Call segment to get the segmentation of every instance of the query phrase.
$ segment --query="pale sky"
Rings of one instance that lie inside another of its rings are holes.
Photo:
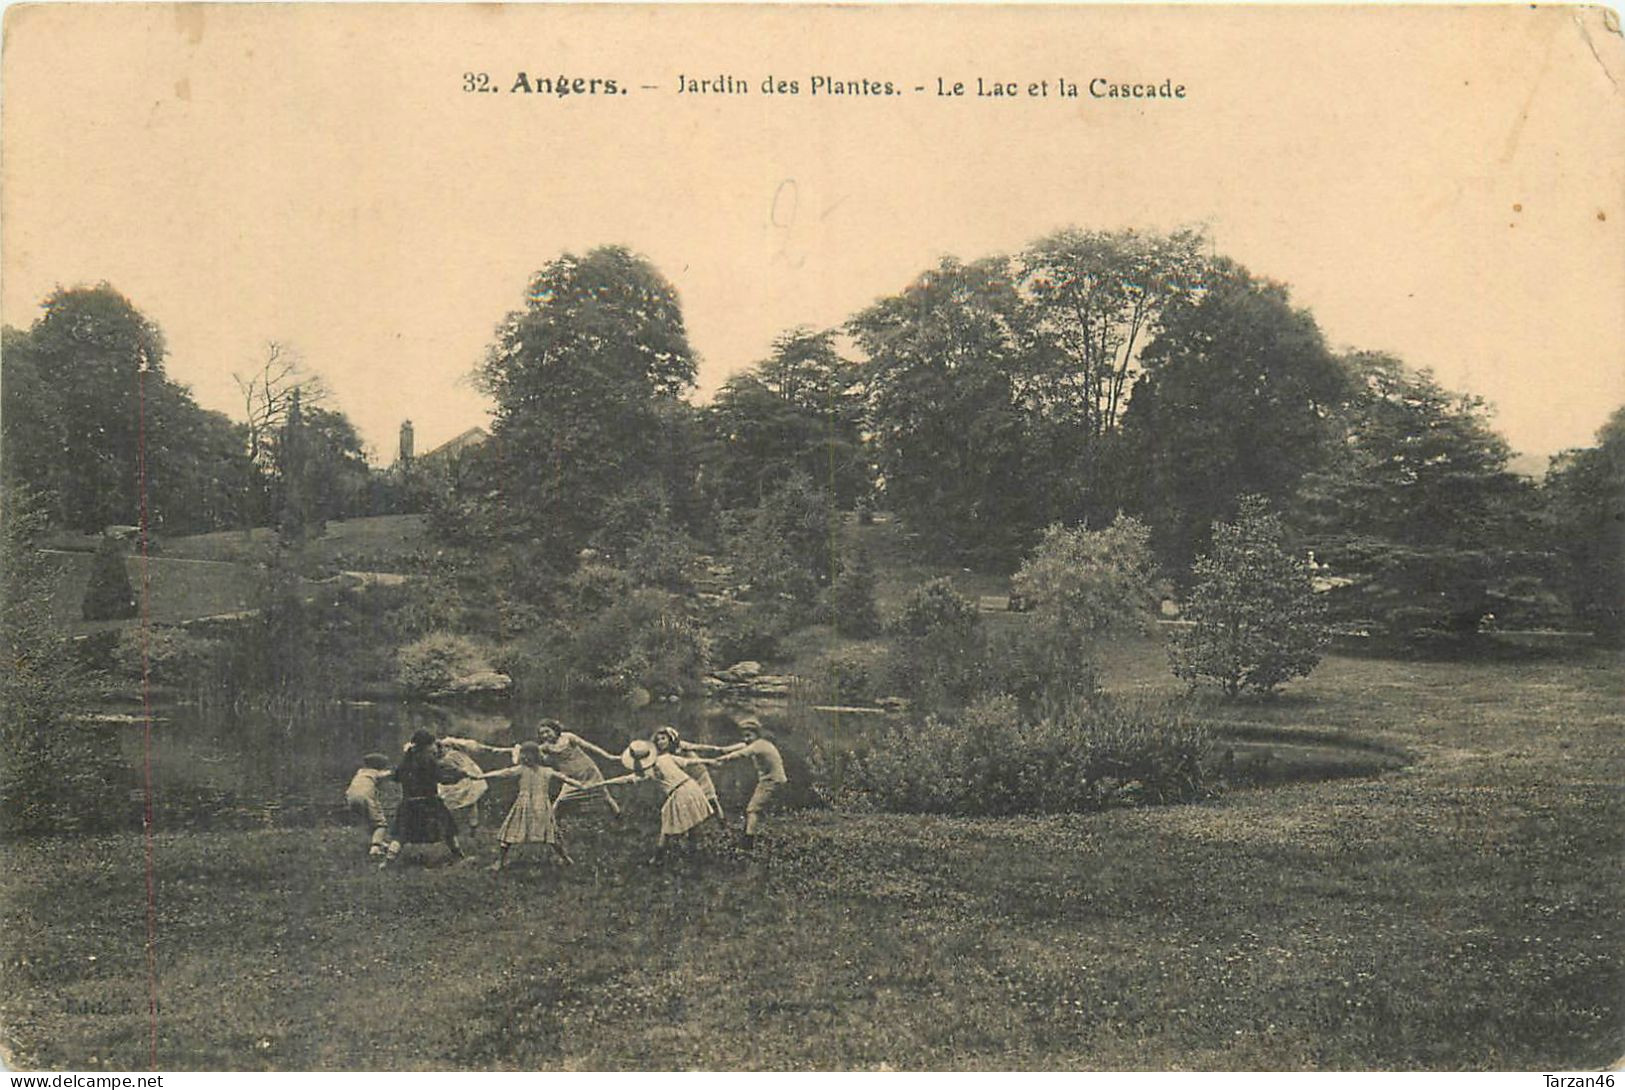
[[[486,405],[465,381],[501,317],[519,304],[529,275],[561,252],[620,242],[648,256],[680,291],[704,391],[763,356],[775,334],[794,325],[833,326],[950,253],[968,259],[1014,250],[1060,227],[1208,227],[1217,249],[1290,286],[1337,346],[1391,351],[1494,403],[1496,427],[1525,455],[1584,444],[1625,395],[1625,98],[1625,48],[1602,8],[659,8],[85,5],[7,11],[0,149],[3,154],[3,320],[26,327],[52,287],[108,280],[161,326],[170,347],[168,371],[208,407],[236,413],[232,372],[250,366],[268,338],[295,345],[386,463],[403,417],[415,420],[420,452],[486,419]],[[507,93],[516,73],[615,78],[628,95],[564,97]],[[1186,84],[1184,101],[1131,104],[1088,98],[1093,77]],[[809,96],[812,75],[892,81],[906,93],[889,98]],[[975,98],[976,77],[1050,84],[1050,97]],[[677,95],[677,76],[743,78],[748,95]],[[765,77],[800,80],[799,97],[761,95]],[[500,93],[464,94],[467,71],[488,72]],[[972,85],[965,98],[936,97],[936,77]],[[1061,77],[1083,87],[1082,98],[1058,97]]]

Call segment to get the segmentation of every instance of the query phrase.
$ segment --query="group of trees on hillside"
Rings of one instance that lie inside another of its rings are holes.
[[[325,404],[325,390],[285,345],[270,344],[262,363],[239,380],[246,401],[243,421],[199,407],[188,389],[166,374],[166,344],[159,328],[109,284],[56,291],[43,302],[41,315],[26,331],[7,327],[0,350],[4,371],[0,389],[0,476],[5,487],[37,494],[53,525],[88,532],[145,521],[154,532],[185,533],[272,524],[289,511],[291,489],[304,513],[316,521],[359,513],[367,501],[368,471],[359,435],[343,413]]]

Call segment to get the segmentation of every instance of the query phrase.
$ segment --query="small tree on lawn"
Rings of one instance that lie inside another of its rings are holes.
[[[840,635],[856,638],[868,638],[878,634],[882,627],[875,599],[876,579],[867,550],[859,546],[849,563],[843,564],[829,592],[829,607],[836,630]]]
[[[1308,563],[1286,550],[1282,523],[1260,496],[1245,496],[1233,523],[1214,523],[1210,551],[1196,561],[1193,568],[1194,586],[1185,613],[1196,625],[1176,637],[1170,655],[1174,674],[1187,680],[1214,678],[1231,698],[1248,688],[1267,693],[1294,677],[1309,675],[1329,640],[1323,604],[1313,591]]]
[[[1055,711],[1095,692],[1098,678],[1092,661],[1100,640],[1114,633],[1144,630],[1159,592],[1148,527],[1134,518],[1120,516],[1104,530],[1051,525],[1036,547],[1011,579],[1014,592],[1032,605],[1031,618],[1003,654],[1012,672],[1006,686],[1033,709]]]
[[[93,561],[90,579],[82,603],[82,617],[88,621],[117,620],[135,617],[140,610],[127,572],[124,548],[116,536],[104,535]]]

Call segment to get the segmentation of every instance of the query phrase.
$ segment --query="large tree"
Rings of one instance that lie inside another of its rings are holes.
[[[110,285],[56,291],[44,303],[42,316],[26,331],[6,329],[3,350],[3,449],[0,453],[7,487],[27,487],[39,493],[53,521],[88,531],[146,520],[155,530],[177,532],[213,529],[227,524],[237,509],[248,470],[238,427],[221,415],[200,409],[186,388],[169,380],[164,371],[164,343],[158,328]]]
[[[1140,354],[1157,329],[1163,311],[1190,296],[1203,271],[1202,236],[1194,230],[1163,236],[1133,231],[1094,231],[1072,228],[1034,242],[1019,258],[1023,287],[1034,309],[1034,328],[1055,347],[1024,387],[1045,415],[1071,422],[1082,435],[1096,440],[1116,431],[1137,373]]]
[[[1593,447],[1566,451],[1554,458],[1544,485],[1556,546],[1566,560],[1565,587],[1572,611],[1604,638],[1616,642],[1625,637],[1625,407],[1616,409],[1599,431]]]
[[[496,401],[492,444],[501,465],[497,501],[503,510],[497,522],[511,535],[535,540],[557,559],[567,559],[593,535],[607,501],[633,484],[653,480],[684,488],[664,454],[686,445],[686,437],[673,434],[688,418],[669,409],[693,385],[696,367],[675,289],[648,261],[621,247],[601,247],[583,255],[567,254],[546,264],[531,280],[524,307],[506,316],[479,372],[484,388]]]
[[[1182,573],[1206,545],[1212,525],[1233,515],[1239,496],[1252,493],[1278,505],[1292,495],[1301,477],[1325,461],[1333,434],[1328,418],[1348,389],[1345,373],[1327,348],[1312,315],[1292,305],[1285,286],[1258,279],[1233,261],[1215,261],[1197,292],[1174,301],[1164,316],[1162,331],[1142,355],[1144,373],[1132,394],[1123,427],[1141,473],[1140,504],[1166,565]]]
[[[1200,232],[1182,231],[1167,236],[1130,230],[1096,231],[1072,228],[1046,237],[1031,245],[1019,258],[1020,277],[1034,338],[1031,365],[1019,388],[1023,404],[1031,415],[1032,486],[1045,498],[1047,519],[1104,526],[1126,504],[1132,505],[1126,451],[1120,432],[1123,414],[1139,372],[1142,353],[1160,329],[1165,311],[1192,296],[1206,266]]]
[[[24,420],[43,424],[45,435],[33,438],[14,436],[21,447],[50,451],[42,480],[32,482],[54,496],[57,517],[77,528],[91,532],[111,523],[133,524],[140,518],[140,450],[143,426],[143,390],[160,384],[165,348],[161,332],[122,295],[105,283],[92,287],[57,291],[45,300],[42,315],[27,332],[27,344],[16,362],[20,377],[42,400]],[[13,334],[11,350],[21,347]]]
[[[1014,563],[1036,536],[1041,519],[1030,507],[1043,496],[1029,481],[1028,414],[1020,402],[1019,386],[1030,364],[1026,313],[1007,259],[992,258],[966,265],[949,258],[894,296],[882,299],[852,319],[848,327],[865,354],[870,428],[888,503],[932,543],[957,556],[982,564]]]
[[[706,413],[712,448],[712,491],[724,508],[752,506],[795,472],[804,473],[833,495],[840,506],[848,507],[869,489],[867,455],[861,441],[862,405],[854,390],[857,368],[841,358],[834,345],[835,332],[796,328],[775,339],[772,353],[752,371],[727,380]]]
[[[1358,352],[1341,360],[1350,380],[1350,395],[1332,418],[1340,436],[1334,457],[1304,479],[1296,506],[1306,539],[1337,584],[1330,601],[1341,619],[1373,620],[1397,637],[1440,630],[1470,631],[1492,612],[1501,620],[1550,609],[1542,584],[1550,565],[1538,542],[1535,513],[1539,503],[1532,484],[1508,470],[1509,447],[1490,427],[1482,400],[1443,389],[1426,371],[1413,371],[1392,356]]]

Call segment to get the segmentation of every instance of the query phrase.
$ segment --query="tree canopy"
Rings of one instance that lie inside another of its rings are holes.
[[[497,484],[505,528],[543,542],[555,556],[572,555],[591,536],[604,502],[633,482],[652,479],[687,488],[673,471],[672,453],[690,440],[680,433],[692,418],[663,409],[693,385],[696,367],[675,289],[644,259],[621,247],[600,247],[584,255],[566,254],[548,263],[531,279],[524,306],[503,319],[479,373],[484,389],[496,400],[492,446],[501,463]]]
[[[720,390],[705,416],[711,443],[711,490],[723,508],[753,506],[791,475],[798,472],[821,484],[844,509],[869,491],[867,454],[862,442],[862,403],[855,391],[856,368],[842,358],[834,346],[835,332],[796,328],[776,337],[771,354],[750,372],[730,378]]]
[[[966,265],[948,258],[896,295],[879,301],[852,319],[848,327],[864,352],[869,426],[888,504],[950,552],[983,563],[1013,562],[1024,550],[1040,524],[1025,507],[1037,494],[1028,485],[1026,417],[1017,392],[1030,347],[1025,312],[1007,259],[993,258]]]
[[[1490,613],[1502,618],[1541,608],[1541,584],[1549,564],[1537,539],[1535,517],[1538,504],[1533,486],[1508,470],[1509,448],[1489,425],[1482,400],[1444,390],[1427,371],[1414,371],[1392,356],[1358,352],[1342,359],[1351,392],[1332,419],[1340,437],[1333,457],[1304,479],[1296,506],[1306,542],[1341,583],[1331,599],[1337,615],[1346,620],[1376,621],[1397,636],[1429,630],[1473,631]]]
[[[1545,481],[1552,536],[1565,560],[1564,588],[1574,612],[1602,636],[1616,642],[1625,637],[1625,407],[1616,409],[1597,434],[1595,446],[1564,452],[1555,458]]]
[[[237,510],[248,468],[238,427],[221,414],[201,410],[185,387],[169,380],[164,371],[165,345],[158,327],[106,283],[54,292],[44,303],[42,315],[27,331],[6,329],[3,356],[3,458],[6,485],[37,490],[53,521],[91,533],[111,524],[136,524],[142,517],[142,488],[145,483],[148,523],[157,529],[185,532],[226,526]]]
[[[1124,425],[1140,479],[1139,506],[1154,532],[1154,541],[1167,566],[1181,573],[1206,545],[1211,525],[1232,515],[1240,496],[1254,493],[1277,505],[1289,500],[1303,474],[1323,463],[1335,435],[1329,419],[1346,394],[1348,377],[1327,348],[1312,315],[1292,305],[1286,287],[1258,279],[1233,261],[1215,262],[1198,291],[1171,304],[1160,333],[1143,355],[1144,373],[1132,394]]]

